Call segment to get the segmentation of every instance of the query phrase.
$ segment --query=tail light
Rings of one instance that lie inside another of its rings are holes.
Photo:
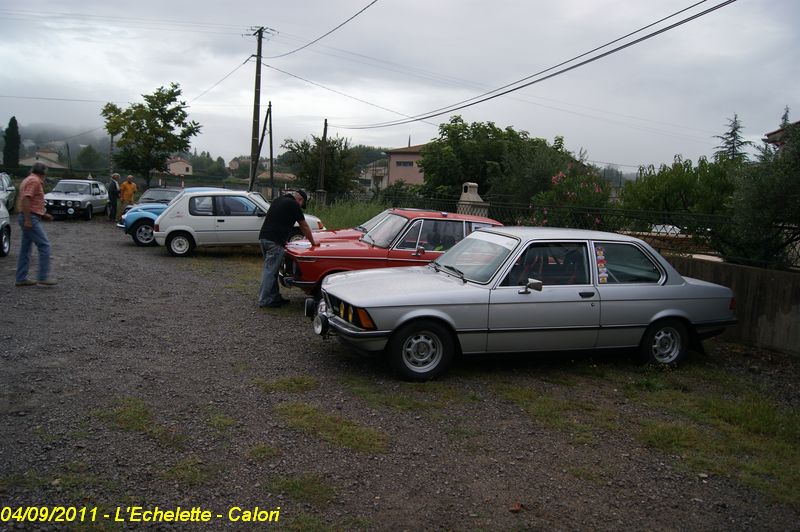
[[[159,232],[159,224],[154,224],[154,232]]]
[[[729,304],[729,309],[733,311],[737,310],[736,309],[736,302],[735,298],[732,297]]]

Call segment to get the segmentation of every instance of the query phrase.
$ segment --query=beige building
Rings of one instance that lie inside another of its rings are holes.
[[[410,185],[421,185],[424,181],[424,174],[421,168],[417,164],[421,157],[421,149],[426,145],[421,145],[411,146],[387,151],[388,159],[388,177],[382,184],[381,188],[384,188],[397,182],[402,181]]]
[[[34,156],[19,160],[19,166],[32,166],[35,162],[40,162],[44,164],[49,168],[54,169],[65,169],[68,167],[58,162],[58,152],[48,148],[44,148],[36,151]]]
[[[174,157],[167,160],[167,167],[168,173],[175,175],[192,175],[193,172],[191,163],[188,161],[180,157]]]

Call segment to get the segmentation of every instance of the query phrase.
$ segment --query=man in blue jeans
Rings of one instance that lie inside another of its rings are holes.
[[[55,285],[56,281],[49,277],[51,247],[49,241],[42,225],[43,220],[52,220],[52,216],[46,212],[44,196],[44,184],[47,168],[43,163],[35,162],[31,169],[31,174],[21,182],[17,206],[19,212],[18,221],[22,231],[22,237],[16,272],[16,286],[29,286],[38,284],[49,286]],[[33,243],[37,246],[39,254],[38,271],[38,282],[28,278],[31,250]]]
[[[303,214],[307,199],[307,194],[303,190],[284,195],[272,202],[264,220],[259,236],[264,262],[258,304],[262,308],[278,308],[290,302],[281,296],[278,283],[278,273],[285,251],[284,246],[287,242],[294,224],[298,223],[301,231],[312,246],[316,245],[312,232]]]

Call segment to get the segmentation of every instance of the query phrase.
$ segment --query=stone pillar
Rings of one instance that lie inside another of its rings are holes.
[[[479,216],[488,217],[490,203],[484,202],[478,193],[478,187],[477,183],[471,182],[465,182],[462,186],[462,192],[457,207],[457,212],[460,214],[474,215]]]

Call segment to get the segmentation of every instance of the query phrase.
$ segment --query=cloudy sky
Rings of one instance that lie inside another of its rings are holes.
[[[389,127],[359,128],[431,113],[526,78],[526,83],[543,77],[537,74],[694,5],[697,0],[432,0],[308,0],[152,1],[120,2],[96,1],[4,0],[0,6],[0,123],[4,127],[12,115],[24,126],[47,123],[69,125],[77,132],[103,128],[99,110],[108,100],[124,106],[173,81],[180,84],[191,118],[204,126],[193,147],[227,159],[250,151],[254,76],[255,26],[268,28],[263,48],[262,103],[273,101],[275,150],[285,138],[301,139],[322,133],[323,119],[329,120],[329,134],[349,138],[352,143],[397,148],[429,141],[452,113]],[[670,162],[676,153],[691,159],[711,154],[730,117],[737,112],[747,136],[756,141],[777,127],[786,105],[793,120],[800,118],[800,31],[800,3],[796,0],[738,0],[616,53],[500,97],[453,112],[470,121],[489,121],[550,140],[561,134],[571,151],[585,150],[588,160],[633,170],[637,165]],[[726,2],[709,0],[607,47],[546,73],[551,74]],[[303,47],[360,12],[357,16],[314,44]]]

